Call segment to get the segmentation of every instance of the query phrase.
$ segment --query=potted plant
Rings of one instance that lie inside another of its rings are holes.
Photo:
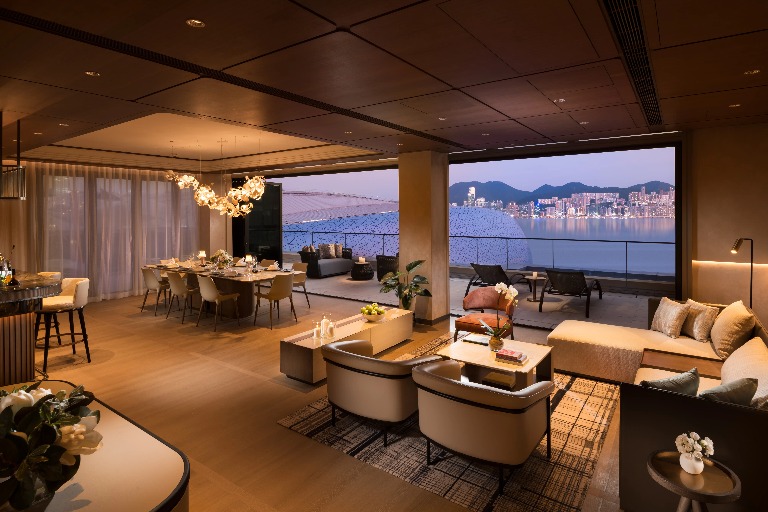
[[[428,279],[421,275],[413,275],[411,278],[411,272],[423,264],[426,260],[416,260],[407,264],[405,273],[398,270],[397,272],[390,272],[383,276],[380,282],[382,286],[380,292],[385,293],[393,291],[400,300],[403,309],[410,309],[415,296],[424,296],[431,297],[430,291],[422,287],[422,285],[429,284]]]

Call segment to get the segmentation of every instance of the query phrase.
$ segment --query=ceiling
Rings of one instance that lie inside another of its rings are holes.
[[[287,174],[331,168],[339,161],[350,167],[392,165],[398,153],[430,150],[459,154],[476,151],[580,141],[768,121],[768,1],[675,0],[542,0],[535,2],[500,0],[379,0],[371,3],[354,0],[182,0],[114,2],[83,0],[76,2],[4,0],[0,9],[0,108],[3,112],[2,157],[16,158],[16,120],[21,120],[21,158],[164,169],[243,172],[255,169]],[[203,20],[205,28],[190,28],[187,19]]]

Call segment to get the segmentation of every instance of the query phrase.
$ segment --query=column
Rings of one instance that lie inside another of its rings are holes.
[[[447,318],[450,312],[449,267],[449,256],[448,175],[448,161],[447,154],[428,151],[400,154],[399,159],[399,241],[400,249],[399,260],[400,270],[404,271],[407,263],[421,258],[427,261],[415,272],[428,278],[431,297],[418,297],[415,301],[415,316],[419,322],[432,324]]]

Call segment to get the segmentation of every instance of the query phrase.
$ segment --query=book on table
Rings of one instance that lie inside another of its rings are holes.
[[[496,360],[500,362],[516,364],[521,365],[527,361],[528,357],[527,355],[519,351],[515,351],[510,349],[502,349],[496,352]]]

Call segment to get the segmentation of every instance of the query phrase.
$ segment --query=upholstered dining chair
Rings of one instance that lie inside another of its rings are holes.
[[[480,287],[469,292],[463,299],[463,309],[468,310],[478,310],[455,320],[454,342],[458,339],[459,331],[463,331],[481,334],[486,334],[484,323],[496,328],[497,316],[496,311],[500,312],[498,319],[500,326],[509,321],[510,327],[502,333],[502,337],[509,335],[510,339],[514,339],[512,314],[514,310],[514,301],[506,301],[493,287]],[[486,309],[495,311],[492,313],[485,313]]]
[[[146,290],[141,308],[142,313],[148,296],[150,291],[156,292],[156,301],[154,313],[156,317],[159,298],[162,291],[165,301],[167,297],[166,295],[170,287],[169,283],[165,280],[161,281],[155,273],[153,269],[147,268],[142,268],[142,274],[145,282]]]
[[[265,293],[258,291],[255,293],[256,301],[256,306],[254,314],[254,325],[256,325],[257,317],[261,298],[265,299],[269,301],[270,330],[273,326],[273,306],[277,306],[278,317],[279,319],[279,300],[287,298],[290,302],[291,310],[296,321],[298,321],[292,299],[293,287],[293,273],[282,273],[275,276],[271,284],[271,288]]]
[[[297,271],[304,272],[301,274],[294,274],[293,279],[293,287],[296,288],[300,286],[303,290],[308,306],[311,307],[308,296],[306,288],[307,274],[308,263],[297,262],[292,264],[292,270]]]
[[[216,332],[218,319],[221,315],[220,308],[221,303],[230,300],[234,301],[234,308],[237,319],[238,325],[240,325],[239,313],[237,301],[240,293],[221,294],[211,276],[198,275],[198,281],[201,298],[201,303],[196,326],[199,326],[199,322],[206,302],[215,304],[214,323],[214,332]]]
[[[417,410],[417,391],[412,376],[412,368],[428,362],[442,360],[438,355],[428,355],[406,360],[381,360],[373,357],[373,344],[367,340],[351,340],[330,343],[322,346],[321,351],[326,364],[327,386],[328,399],[332,408],[331,422],[335,426],[337,409],[365,418],[383,423],[384,427],[380,432],[384,437],[384,444],[387,445],[387,430],[390,425],[403,421],[413,415]]]
[[[170,313],[173,300],[176,297],[177,304],[180,302],[179,297],[183,298],[185,302],[183,306],[181,323],[184,324],[185,315],[187,306],[187,302],[189,302],[190,311],[192,311],[193,301],[193,295],[199,291],[199,287],[188,286],[179,272],[174,272],[168,271],[168,280],[171,292],[168,309],[166,316],[166,320]]]
[[[67,312],[69,319],[72,353],[76,355],[76,335],[81,335],[86,352],[87,362],[91,362],[88,339],[83,311],[88,302],[89,278],[64,278],[61,284],[62,290],[59,295],[44,298],[40,309],[36,315],[35,338],[37,340],[41,318],[44,318],[45,326],[43,374],[47,371],[48,350],[50,345],[51,323],[53,322],[59,345],[61,344],[61,336],[57,314]],[[73,315],[76,310],[78,313],[81,332],[75,332]]]
[[[418,389],[419,428],[427,443],[427,465],[440,462],[431,458],[431,448],[433,443],[452,452],[483,460],[498,465],[499,471],[498,494],[502,493],[505,481],[503,469],[522,465],[546,435],[547,457],[551,457],[550,395],[554,389],[552,381],[540,381],[518,391],[507,390],[461,380],[461,363],[449,359],[416,366],[413,370],[413,379]],[[478,435],[484,432],[498,432],[498,435]]]
[[[276,263],[276,260],[272,259],[263,259],[259,262],[259,266],[263,268],[266,268]]]

